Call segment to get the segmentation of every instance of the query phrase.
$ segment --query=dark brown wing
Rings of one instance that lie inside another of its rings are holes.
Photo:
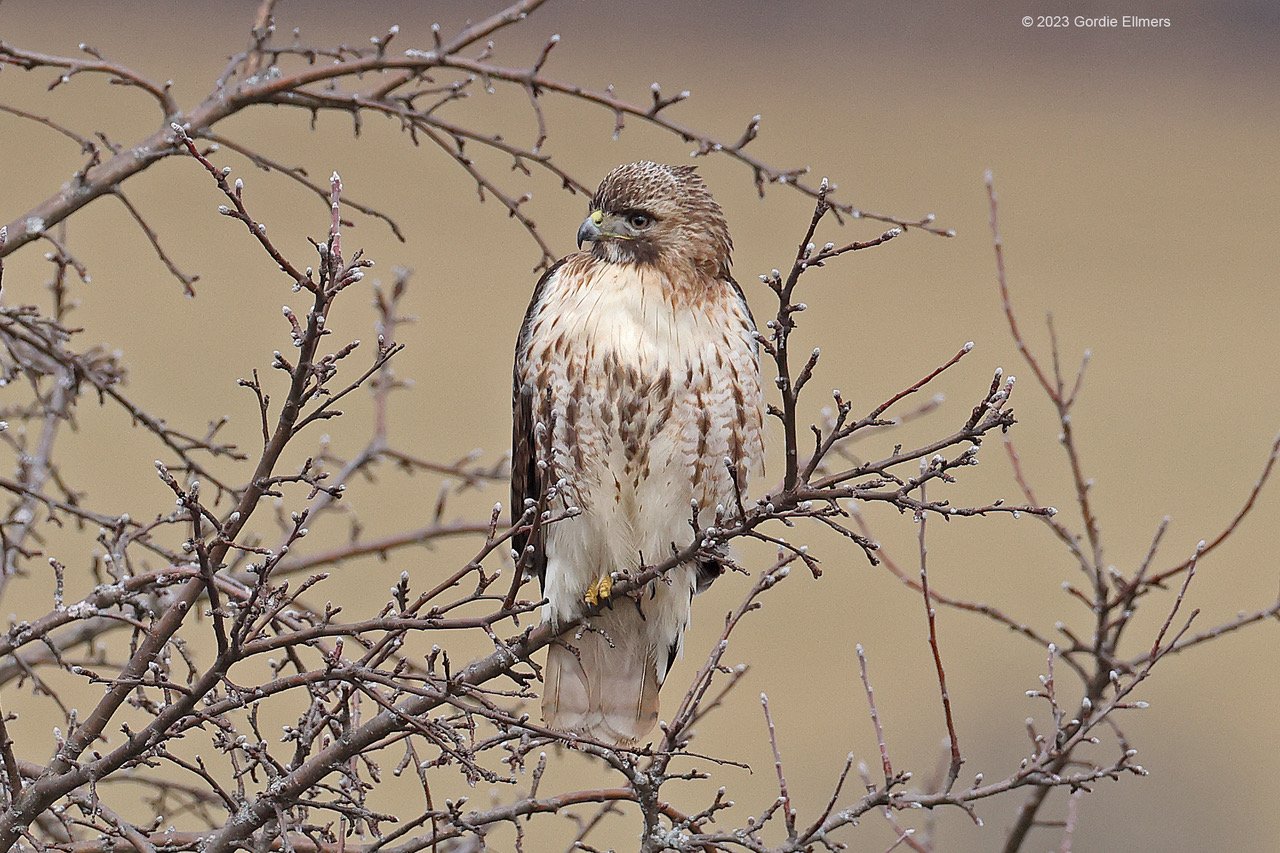
[[[695,593],[700,594],[710,587],[725,571],[725,566],[717,560],[703,560],[696,563],[695,588]],[[755,321],[742,289],[738,283],[730,276],[726,276],[725,280],[732,289],[747,317],[753,332],[757,329]],[[759,351],[758,342],[753,342],[753,348],[757,356]],[[671,660],[674,660],[674,646]]]
[[[726,276],[726,280],[733,290],[747,317],[753,332],[757,330],[757,326],[744,293],[740,285],[730,276]],[[758,342],[753,341],[753,349],[758,357],[759,349]]]
[[[534,399],[537,391],[532,387],[522,384],[520,367],[529,350],[530,327],[536,307],[548,282],[564,263],[563,259],[547,270],[538,282],[524,317],[516,344],[513,372],[513,419],[511,473],[511,516],[513,525],[519,522],[527,499],[539,500],[543,491],[537,465],[538,454],[535,439]],[[531,544],[536,549],[526,566],[544,583],[546,561],[542,543],[526,534],[516,534],[513,540],[514,548],[519,555]]]
[[[524,511],[526,497],[537,501],[541,488],[536,463],[537,456],[534,444],[533,393],[531,389],[518,387],[514,388],[513,411],[511,505],[512,524],[518,524]],[[536,537],[532,541],[536,549],[526,564],[528,570],[537,573],[540,583],[544,582],[545,567],[545,555]],[[518,533],[512,538],[516,554],[523,554],[525,549],[531,542],[531,537],[524,533]]]

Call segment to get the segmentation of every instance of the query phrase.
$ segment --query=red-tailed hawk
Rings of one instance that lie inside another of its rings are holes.
[[[518,537],[516,546],[539,576],[546,600],[543,619],[557,625],[580,616],[589,604],[609,603],[585,629],[561,638],[549,648],[542,706],[548,726],[610,743],[633,744],[644,738],[658,720],[658,690],[681,649],[694,595],[715,580],[719,566],[690,564],[678,567],[633,597],[611,598],[614,573],[659,563],[691,541],[691,505],[703,526],[711,525],[718,504],[732,513],[737,504],[726,459],[731,460],[745,489],[747,473],[763,469],[762,398],[754,323],[740,288],[730,276],[732,242],[722,212],[694,167],[641,162],[617,167],[599,184],[577,242],[592,244],[590,251],[571,254],[552,267],[538,282],[518,338],[514,363],[512,513],[518,520],[528,504],[557,484],[554,512],[575,505],[581,513],[548,526],[536,542]]]

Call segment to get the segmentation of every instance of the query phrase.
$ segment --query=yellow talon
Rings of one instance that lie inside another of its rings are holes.
[[[586,590],[584,594],[584,600],[587,605],[594,606],[610,597],[613,584],[613,580],[610,574],[606,574],[591,583]]]

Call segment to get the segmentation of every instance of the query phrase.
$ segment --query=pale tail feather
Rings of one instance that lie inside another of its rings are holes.
[[[622,599],[614,607],[590,619],[594,630],[571,631],[548,648],[542,708],[545,724],[556,730],[575,733],[598,741],[620,745],[633,745],[642,741],[657,723],[659,706],[658,692],[657,651],[650,639],[648,626],[632,600]]]

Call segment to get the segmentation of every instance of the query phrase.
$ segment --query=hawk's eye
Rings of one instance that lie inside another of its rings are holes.
[[[638,230],[642,230],[649,227],[654,222],[654,218],[648,214],[638,211],[633,211],[627,214],[626,219],[627,224],[632,228]]]

